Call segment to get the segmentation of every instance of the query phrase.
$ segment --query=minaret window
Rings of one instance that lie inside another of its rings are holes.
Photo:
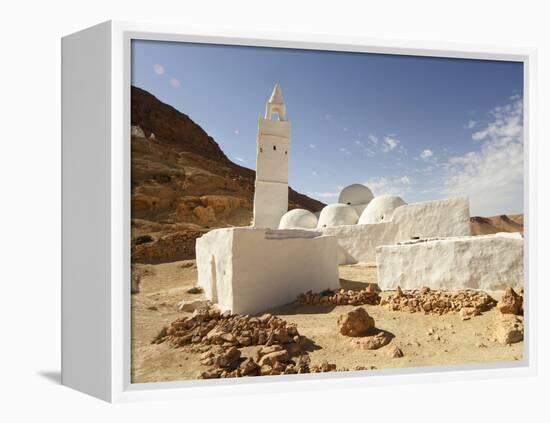
[[[276,151],[276,147],[274,144],[273,149],[275,151]]]

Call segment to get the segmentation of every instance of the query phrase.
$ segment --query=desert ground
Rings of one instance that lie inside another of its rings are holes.
[[[389,332],[393,337],[389,344],[377,350],[367,350],[359,348],[337,333],[337,318],[355,307],[350,305],[311,305],[289,304],[269,311],[290,323],[295,323],[300,334],[308,339],[307,351],[312,363],[320,363],[325,360],[341,368],[353,369],[359,366],[373,372],[377,369],[478,363],[509,362],[522,359],[524,342],[504,345],[495,340],[495,325],[500,313],[495,307],[481,315],[465,320],[457,313],[439,315],[393,311],[381,305],[362,305],[375,320],[376,328]],[[193,294],[186,292],[197,284],[197,271],[194,259],[169,263],[137,265],[141,275],[140,292],[132,295],[132,383],[155,382],[195,379],[209,367],[200,363],[200,354],[187,347],[176,347],[167,342],[156,344],[151,343],[161,330],[175,320],[193,314],[177,310],[181,300],[193,300],[203,298],[201,293]],[[377,281],[377,270],[374,265],[340,265],[340,285],[347,290],[359,290]],[[253,356],[255,347],[244,347],[243,356]],[[394,358],[392,353],[397,346],[404,356]],[[489,292],[498,301],[504,292]],[[389,296],[392,292],[382,292],[381,298]]]

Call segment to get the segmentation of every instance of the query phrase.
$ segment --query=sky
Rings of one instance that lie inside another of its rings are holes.
[[[471,214],[486,216],[523,212],[523,64],[518,62],[493,61],[233,46],[134,40],[132,46],[132,83],[186,114],[215,139],[228,157],[236,163],[254,169],[258,118],[262,114],[276,82],[280,82],[287,109],[287,119],[291,121],[291,146],[289,154],[289,184],[298,191],[327,203],[337,202],[341,188],[354,183],[364,183],[377,195],[386,194],[399,195],[408,203],[434,200],[456,196],[469,196]]]

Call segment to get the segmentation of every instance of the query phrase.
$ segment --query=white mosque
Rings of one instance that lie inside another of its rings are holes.
[[[450,289],[498,289],[523,283],[523,240],[520,234],[501,234],[471,237],[468,198],[454,198],[429,202],[408,204],[399,197],[388,195],[374,196],[369,188],[361,184],[352,184],[342,190],[336,204],[330,204],[323,208],[318,216],[305,209],[288,210],[288,162],[291,151],[291,127],[280,85],[276,84],[266,106],[265,114],[259,117],[256,146],[257,152],[253,224],[248,227],[214,229],[196,240],[196,252],[199,283],[208,298],[222,309],[243,314],[253,314],[293,301],[299,294],[309,290],[315,292],[339,288],[338,265],[361,263],[376,263],[378,270],[378,283],[381,289],[395,289],[398,284],[406,290],[423,286]]]

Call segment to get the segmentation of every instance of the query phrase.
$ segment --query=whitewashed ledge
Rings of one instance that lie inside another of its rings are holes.
[[[500,233],[492,235],[444,238],[433,238],[403,242],[399,244],[376,247],[376,257],[378,269],[378,285],[383,290],[393,290],[398,286],[407,290],[418,289],[424,286],[434,289],[457,290],[465,289],[500,290],[509,287],[520,288],[524,283],[523,256],[523,236],[519,233]]]

